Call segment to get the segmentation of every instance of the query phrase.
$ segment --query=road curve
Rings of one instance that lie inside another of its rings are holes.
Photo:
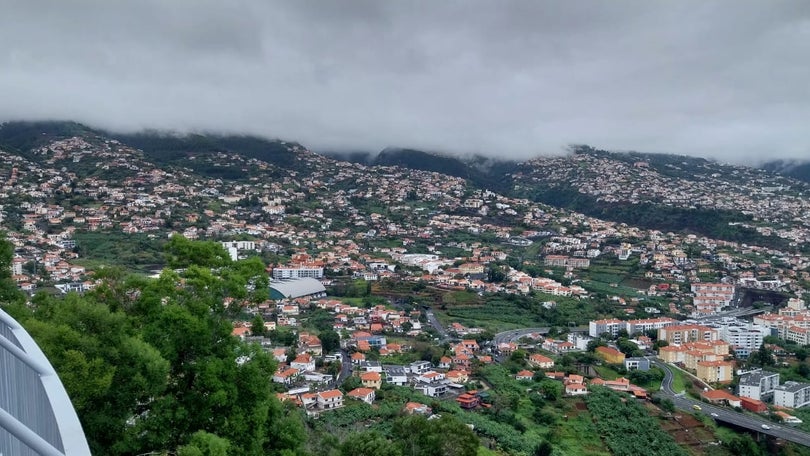
[[[673,374],[670,366],[656,359],[651,359],[653,363],[664,371],[665,375],[659,395],[671,399],[676,408],[690,412],[696,412],[694,406],[700,407],[700,412],[710,415],[716,420],[728,423],[754,431],[776,437],[806,446],[810,446],[810,433],[806,432],[747,414],[735,411],[728,408],[713,405],[687,397],[681,392],[672,391]],[[763,425],[769,426],[771,429],[763,429]]]

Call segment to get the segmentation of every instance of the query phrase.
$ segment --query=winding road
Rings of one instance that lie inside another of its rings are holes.
[[[659,395],[671,399],[676,408],[690,412],[695,412],[695,405],[701,408],[701,412],[710,415],[713,419],[745,428],[757,432],[773,436],[806,446],[810,446],[810,433],[805,432],[785,425],[775,423],[752,415],[739,412],[724,407],[720,407],[686,397],[684,393],[673,391],[672,386],[674,376],[671,366],[656,359],[649,358],[655,365],[663,370],[665,374]],[[763,425],[769,426],[771,429],[764,429]]]

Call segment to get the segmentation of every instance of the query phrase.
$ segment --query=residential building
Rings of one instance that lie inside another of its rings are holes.
[[[810,384],[791,381],[787,381],[782,385],[777,386],[774,390],[773,402],[775,406],[793,408],[797,408],[809,405],[810,403]]]
[[[780,381],[780,373],[758,370],[741,375],[739,385],[738,394],[741,396],[763,401],[768,401],[773,398],[774,392]]]
[[[299,267],[281,267],[273,268],[272,273],[273,280],[291,279],[310,278],[319,279],[323,278],[324,272],[323,267],[310,267],[303,266]]]
[[[632,357],[624,359],[624,366],[626,370],[633,370],[648,371],[650,368],[650,363],[649,359],[642,357]]]
[[[408,366],[408,370],[410,373],[418,375],[431,369],[431,363],[427,361],[415,361]]]
[[[685,325],[675,325],[662,328],[658,330],[658,340],[666,341],[670,344],[678,345],[692,342],[713,341],[719,339],[719,333],[716,329],[706,326],[694,324],[687,324]]]
[[[382,384],[382,375],[378,372],[371,371],[373,372],[365,372],[359,375],[363,386],[367,388],[380,389]]]
[[[301,371],[314,371],[316,367],[315,359],[308,353],[304,353],[299,355],[290,363],[290,367],[297,369]]]
[[[476,393],[476,391],[470,391],[465,393],[464,393],[457,397],[456,401],[462,409],[474,409],[480,405],[480,398]]]
[[[644,334],[648,331],[653,330],[658,330],[667,327],[677,325],[678,321],[674,319],[666,317],[661,317],[659,318],[631,320],[625,322],[625,329],[629,335],[640,334]]]
[[[734,361],[698,361],[696,368],[696,376],[702,380],[709,383],[724,383],[729,382],[733,379],[734,367]]]
[[[691,290],[695,295],[693,301],[696,313],[701,314],[712,314],[720,312],[723,308],[730,305],[735,293],[735,286],[732,284],[718,283],[695,283],[691,285]]]
[[[448,383],[445,381],[439,381],[441,382],[429,383],[417,383],[415,387],[416,390],[429,397],[439,397],[447,393],[448,389]]]
[[[527,380],[531,381],[533,379],[534,375],[535,374],[531,371],[527,370],[522,370],[516,374],[515,378],[519,381],[523,380]]]
[[[351,398],[359,400],[368,404],[372,404],[375,399],[375,389],[360,387],[362,388],[357,388],[346,394]]]
[[[412,414],[431,415],[432,411],[431,407],[420,403],[414,402],[407,402],[404,407],[404,411],[408,414]]]
[[[554,367],[554,361],[550,358],[541,354],[530,354],[528,361],[529,365],[543,369],[550,369]]]
[[[607,333],[613,337],[617,336],[620,329],[625,329],[625,322],[617,319],[605,319],[601,320],[589,321],[589,335],[592,337],[600,337],[602,334]]]
[[[625,355],[621,352],[611,347],[601,346],[596,348],[595,352],[596,356],[601,358],[606,362],[613,364],[622,364],[625,359]]]
[[[406,371],[404,367],[400,366],[386,366],[384,369],[386,376],[386,382],[395,385],[399,386],[403,386],[408,383],[408,379]]]
[[[726,323],[719,325],[719,338],[727,342],[732,346],[741,347],[750,351],[758,349],[762,344],[765,336],[770,335],[770,331],[766,328],[752,323],[736,322]]]
[[[340,390],[335,389],[317,393],[316,403],[318,408],[322,410],[327,410],[332,409],[339,408],[343,406],[343,394]]]

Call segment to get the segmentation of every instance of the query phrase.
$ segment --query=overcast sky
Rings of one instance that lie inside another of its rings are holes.
[[[314,149],[379,150],[387,146],[516,157],[559,153],[570,143],[584,143],[607,149],[681,153],[737,162],[789,157],[810,159],[810,1],[571,1],[293,0],[282,2],[263,0],[52,0],[0,0],[0,120],[35,119],[69,119],[119,131],[146,128],[250,133],[298,141]]]

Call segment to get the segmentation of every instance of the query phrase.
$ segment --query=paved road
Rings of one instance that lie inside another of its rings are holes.
[[[495,334],[493,341],[496,347],[498,344],[512,342],[530,334],[536,333],[547,334],[551,328],[546,327],[542,328],[526,328],[507,331]]]
[[[729,423],[758,432],[770,435],[803,445],[810,446],[810,434],[787,426],[774,423],[761,418],[734,411],[728,408],[720,407],[709,404],[687,397],[681,392],[676,392],[672,390],[673,374],[669,365],[657,360],[651,359],[655,365],[661,368],[665,374],[660,394],[672,400],[676,408],[695,413],[694,405],[700,406],[702,413],[712,416],[715,420]],[[762,425],[769,425],[772,429],[763,429]]]
[[[440,337],[442,343],[448,340],[449,336],[446,330],[443,326],[438,320],[432,310],[426,310],[425,313],[428,321],[438,333]]]
[[[335,387],[339,386],[351,375],[352,371],[351,359],[347,351],[341,348],[341,370],[335,382]]]

